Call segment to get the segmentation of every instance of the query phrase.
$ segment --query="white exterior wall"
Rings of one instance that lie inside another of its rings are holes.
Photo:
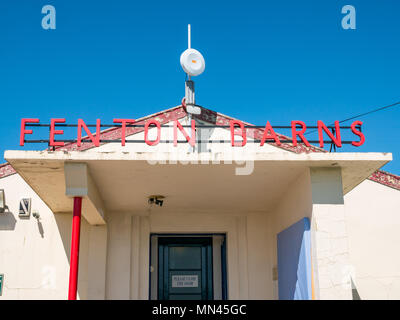
[[[311,230],[312,242],[312,262],[315,278],[315,295],[317,299],[342,300],[348,300],[352,298],[351,291],[351,281],[349,271],[350,264],[349,260],[348,231],[346,227],[345,212],[345,208],[342,189],[342,175],[341,168],[311,168],[312,212]]]
[[[5,190],[6,203],[10,208],[0,215],[0,272],[5,275],[3,291],[0,299],[67,299],[68,295],[69,269],[69,263],[72,223],[72,213],[64,213],[54,214],[17,173],[10,176],[0,179],[0,188]],[[106,226],[90,226],[82,216],[81,225],[78,297],[82,299],[104,299],[105,285],[105,274],[106,236],[107,230]],[[31,198],[32,211],[37,210],[40,215],[39,221],[32,216],[26,218],[18,217],[19,203],[22,198]],[[71,209],[73,204],[71,199]]]
[[[355,288],[361,299],[400,299],[400,191],[372,181],[366,180],[345,196],[346,218],[346,225],[348,230],[350,259]]]
[[[0,273],[4,273],[5,276],[2,299],[59,299],[66,298],[68,290],[69,262],[64,247],[62,233],[71,234],[71,222],[64,218],[71,215],[59,215],[55,216],[18,174],[0,179],[0,188],[5,190],[6,203],[10,210],[0,215]],[[19,203],[22,198],[32,198],[32,210],[38,210],[40,217],[39,223],[32,215],[29,219],[18,217]],[[84,234],[81,240],[83,252],[86,246],[86,238]],[[85,281],[85,272],[81,271],[81,279]],[[83,221],[81,229],[86,230],[87,226]],[[80,270],[85,264],[83,259]]]

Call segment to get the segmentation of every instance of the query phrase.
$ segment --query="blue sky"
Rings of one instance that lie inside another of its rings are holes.
[[[289,125],[291,120],[300,120],[315,126],[317,119],[329,123],[371,110],[400,100],[400,2],[396,0],[357,1],[353,0],[299,1],[149,1],[1,0],[0,6],[0,163],[6,149],[23,149],[19,145],[20,118],[35,117],[48,124],[50,118],[63,117],[71,124],[82,118],[89,124],[100,118],[105,123],[111,123],[115,117],[138,118],[179,104],[184,94],[185,75],[179,64],[180,53],[187,48],[187,24],[192,23],[192,46],[202,52],[206,61],[206,71],[196,79],[196,102],[203,106],[257,125],[264,125],[268,119],[274,125]],[[392,152],[394,160],[383,169],[400,175],[400,106],[362,118],[366,142],[361,148],[345,147],[340,151],[375,152]],[[357,30],[345,30],[341,28],[342,8],[346,3],[356,7]],[[42,15],[41,10],[46,3],[56,7],[56,30],[44,30],[41,25]],[[42,145],[28,146],[24,149],[43,149]]]

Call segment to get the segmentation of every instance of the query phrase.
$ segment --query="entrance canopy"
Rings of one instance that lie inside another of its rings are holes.
[[[388,153],[278,153],[242,154],[239,158],[223,153],[206,153],[202,154],[186,152],[180,153],[156,152],[124,152],[116,151],[108,152],[92,150],[88,152],[74,151],[5,151],[5,157],[12,166],[42,199],[54,213],[72,212],[72,202],[71,179],[82,179],[87,188],[84,199],[82,212],[90,224],[104,224],[106,220],[105,211],[131,212],[140,215],[148,215],[150,208],[147,198],[151,195],[164,195],[165,200],[162,208],[155,206],[151,209],[172,212],[183,212],[189,208],[200,213],[205,211],[218,213],[231,212],[265,212],[273,208],[293,181],[304,171],[311,167],[342,167],[342,176],[343,194],[347,193],[381,167],[392,159],[392,155]],[[84,169],[73,173],[67,168],[71,164],[82,164]]]

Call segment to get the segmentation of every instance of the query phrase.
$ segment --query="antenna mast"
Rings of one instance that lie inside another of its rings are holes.
[[[191,26],[192,25],[188,24],[188,49],[192,48],[191,47]]]
[[[190,74],[186,74],[188,75],[188,79],[185,83],[185,97],[186,109],[188,113],[188,117],[189,125],[191,124],[192,120],[192,113],[195,114],[200,114],[201,111],[197,113],[196,111],[195,102],[194,83],[195,82],[191,81],[191,77]],[[188,49],[191,49],[191,26],[192,25],[188,24]],[[189,147],[190,152],[194,152],[194,147]],[[190,135],[196,134],[196,133],[192,131]],[[198,106],[197,109],[199,109]]]
[[[190,80],[192,76],[196,76],[202,73],[205,68],[205,64],[204,59],[200,52],[196,50],[191,48],[191,26],[192,25],[188,24],[188,49],[183,52],[180,59],[181,64],[184,70],[188,77],[185,83],[185,96],[186,110],[189,114],[201,114],[201,109],[195,103],[195,96],[194,81]]]

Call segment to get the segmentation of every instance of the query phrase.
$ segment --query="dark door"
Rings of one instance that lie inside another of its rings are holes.
[[[163,300],[213,300],[213,279],[212,272],[213,268],[212,257],[212,237],[158,237],[158,299]]]

